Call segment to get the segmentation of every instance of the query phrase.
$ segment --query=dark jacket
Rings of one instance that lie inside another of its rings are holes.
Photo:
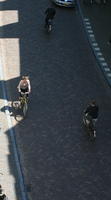
[[[98,115],[99,109],[97,105],[92,106],[94,105],[89,105],[85,111],[85,113],[87,113],[94,119],[98,118]]]
[[[52,19],[53,19],[56,13],[56,10],[53,8],[47,8],[45,12],[47,18]]]

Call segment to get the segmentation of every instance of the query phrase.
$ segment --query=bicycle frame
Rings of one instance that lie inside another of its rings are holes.
[[[21,93],[22,95],[20,98],[20,104],[23,106],[26,102],[27,104],[27,93]]]
[[[20,98],[20,105],[24,116],[24,118],[26,114],[28,109],[28,104],[27,93],[21,93],[22,95]]]

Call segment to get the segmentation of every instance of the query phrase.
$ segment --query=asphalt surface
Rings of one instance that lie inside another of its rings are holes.
[[[19,10],[19,17],[20,21],[18,25],[11,27],[4,27],[3,37],[19,37],[20,41],[20,54],[21,74],[29,74],[31,79],[32,89],[32,93],[30,97],[29,109],[27,118],[19,123],[16,128],[20,131],[16,131],[16,137],[21,160],[26,188],[30,199],[47,200],[56,200],[60,199],[64,200],[68,199],[73,200],[94,200],[99,199],[104,200],[110,200],[111,194],[110,186],[111,184],[111,161],[110,157],[111,153],[111,128],[110,124],[111,112],[111,98],[110,89],[105,80],[94,55],[88,41],[78,9],[76,12],[72,9],[57,8],[57,14],[54,21],[53,31],[50,35],[45,32],[44,27],[44,10],[48,7],[49,3],[44,0],[38,1],[31,1],[27,0],[27,4],[23,1],[19,1],[17,5],[11,0],[11,8]],[[90,142],[86,134],[82,125],[82,114],[87,103],[93,98],[97,99],[100,109],[100,113],[97,128],[97,139],[94,144]],[[16,87],[18,83],[18,79],[10,80],[12,98],[15,98]]]
[[[108,43],[111,37],[110,27],[111,15],[110,11],[111,9],[111,1],[107,1],[107,3],[106,4],[102,3],[96,3],[96,1],[92,4],[89,3],[89,1],[86,1],[86,3],[83,3],[83,0],[80,0],[78,3],[82,19],[83,19],[84,25],[91,45],[98,62],[103,73],[110,87],[111,87],[111,58],[110,60],[111,54],[111,44]],[[86,18],[89,21],[85,21]],[[95,35],[94,36],[94,37],[91,36]],[[98,0],[97,2],[99,2]],[[99,50],[96,50],[97,49]]]
[[[83,13],[84,17],[88,17],[90,19],[94,32],[96,39],[99,44],[101,50],[105,58],[109,65],[110,67],[111,65],[111,58],[110,60],[111,54],[111,46],[107,44],[109,43],[108,42],[111,37],[110,23],[111,19],[111,1],[107,1],[107,4],[97,4],[95,3],[91,5],[87,4],[83,4],[82,0],[80,2],[80,3]]]

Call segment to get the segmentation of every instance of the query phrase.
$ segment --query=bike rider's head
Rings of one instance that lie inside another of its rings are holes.
[[[28,80],[29,78],[29,76],[22,76],[22,80]]]
[[[95,106],[96,105],[96,101],[94,100],[93,99],[90,103],[91,106]]]

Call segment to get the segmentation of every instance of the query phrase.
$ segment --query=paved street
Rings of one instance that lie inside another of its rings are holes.
[[[53,32],[49,35],[45,32],[43,27],[44,23],[44,10],[50,5],[50,1],[40,0],[42,1],[25,1],[17,1],[4,2],[2,8],[5,9],[18,10],[19,16],[19,22],[12,25],[7,25],[1,28],[2,33],[1,38],[19,38],[19,53],[16,54],[20,56],[20,74],[29,74],[32,85],[32,93],[30,97],[29,109],[27,118],[21,121],[15,126],[17,143],[19,149],[24,176],[25,184],[28,188],[29,199],[46,200],[75,200],[99,200],[110,200],[111,192],[110,188],[111,182],[111,161],[110,157],[111,151],[111,128],[110,124],[111,112],[111,98],[110,89],[99,67],[88,42],[78,9],[76,12],[72,9],[66,9],[57,7],[57,14],[54,21]],[[100,107],[100,113],[97,128],[97,139],[94,144],[89,141],[84,131],[82,124],[82,114],[85,107],[92,97],[96,99]],[[7,64],[5,69],[8,76],[7,82],[11,89],[10,101],[18,96],[15,93],[18,82],[18,75],[12,76],[17,73],[16,68],[14,70]],[[8,56],[7,63],[11,62]],[[6,49],[10,40],[6,44]],[[14,66],[18,67],[16,62]],[[13,57],[15,62],[16,56]],[[13,52],[10,49],[10,54]]]
[[[84,25],[91,45],[98,62],[103,73],[110,87],[111,87],[111,45],[109,44],[108,43],[111,37],[110,29],[111,13],[110,14],[111,6],[111,1],[107,1],[107,3],[106,4],[93,2],[95,3],[92,4],[88,3],[88,2],[84,4],[83,1],[84,0],[80,0],[78,3],[79,7],[79,10],[81,14],[82,20],[84,21]]]
[[[81,6],[83,13],[84,17],[88,17],[90,19],[92,27],[94,31],[96,39],[99,44],[99,46],[105,58],[109,65],[110,67],[111,65],[111,58],[110,60],[111,54],[111,46],[107,44],[107,43],[111,36],[110,24],[111,18],[111,1],[107,1],[107,3],[106,5],[102,4],[98,4],[94,3],[93,5],[84,5],[82,1],[83,0],[80,0]]]

